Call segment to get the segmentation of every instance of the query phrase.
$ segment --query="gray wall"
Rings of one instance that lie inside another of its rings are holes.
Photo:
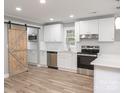
[[[7,24],[4,24],[4,74],[7,74],[8,72],[8,51],[7,44],[8,46],[7,35]]]

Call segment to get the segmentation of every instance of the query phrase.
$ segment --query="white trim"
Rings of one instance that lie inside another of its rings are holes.
[[[70,72],[77,73],[77,70],[76,69],[72,69],[64,68],[59,67],[58,70],[61,70]]]
[[[9,73],[5,74],[4,73],[4,78],[9,78]]]
[[[47,65],[41,64],[37,64],[37,67],[49,67]]]

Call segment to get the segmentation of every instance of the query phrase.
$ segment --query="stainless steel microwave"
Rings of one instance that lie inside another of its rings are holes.
[[[37,41],[38,39],[37,35],[29,35],[28,38],[29,41]]]

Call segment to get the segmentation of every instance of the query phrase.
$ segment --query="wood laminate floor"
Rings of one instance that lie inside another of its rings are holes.
[[[5,93],[93,93],[93,78],[91,77],[77,74],[63,71],[55,70],[56,69],[43,68],[39,68],[31,66],[29,68],[29,72],[26,72],[19,74],[7,79],[5,79],[5,86],[4,84],[5,89]]]

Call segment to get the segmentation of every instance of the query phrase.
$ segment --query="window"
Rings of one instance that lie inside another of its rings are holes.
[[[67,30],[66,33],[66,43],[70,45],[75,45],[75,32],[72,28],[72,30]]]

